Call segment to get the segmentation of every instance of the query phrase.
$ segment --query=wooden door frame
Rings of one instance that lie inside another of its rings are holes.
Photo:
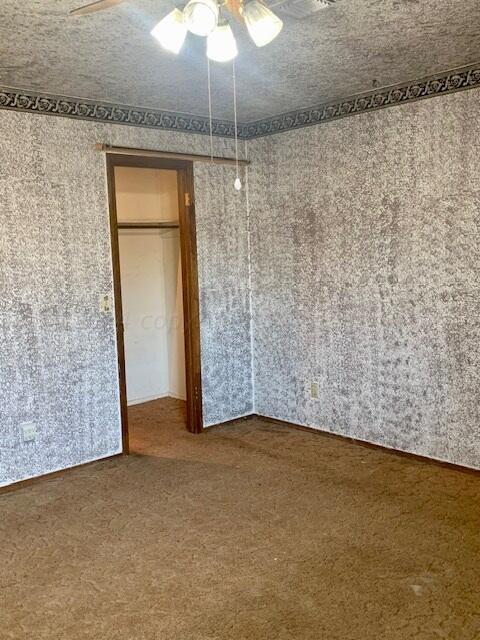
[[[123,453],[128,454],[129,448],[124,337],[124,330],[121,291],[120,262],[115,181],[115,166],[176,170],[178,179],[179,215],[179,223],[182,275],[186,381],[187,429],[193,433],[201,433],[203,429],[201,370],[199,295],[194,196],[193,161],[107,153],[106,161],[111,240],[118,364]]]

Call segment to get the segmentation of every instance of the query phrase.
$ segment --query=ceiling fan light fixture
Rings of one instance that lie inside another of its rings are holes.
[[[247,0],[243,8],[242,13],[246,25],[250,35],[257,47],[261,47],[266,45],[272,41],[280,32],[283,26],[282,20],[275,15],[271,10],[258,0]]]
[[[226,62],[231,60],[238,55],[238,48],[230,25],[226,21],[222,24],[220,24],[207,36],[207,55],[209,59],[218,62]]]
[[[190,0],[183,11],[184,21],[189,31],[196,35],[206,37],[215,29],[218,23],[219,11],[219,6],[216,0]]]
[[[187,32],[187,26],[185,25],[183,13],[177,7],[165,17],[154,27],[150,33],[161,45],[165,49],[176,54],[178,54],[185,40]]]

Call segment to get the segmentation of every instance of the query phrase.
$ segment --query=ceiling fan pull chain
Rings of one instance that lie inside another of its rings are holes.
[[[211,87],[211,76],[210,61],[207,56],[207,67],[208,89],[208,94],[209,116],[209,126],[210,148],[210,158],[212,164],[213,162],[213,138],[212,115],[212,110]]]
[[[235,59],[234,58],[232,61],[233,93],[234,109],[234,125],[235,147],[236,174],[236,178],[234,184],[234,188],[239,192],[242,188],[242,184],[239,175],[238,150],[238,142],[237,119],[237,111],[236,88]]]

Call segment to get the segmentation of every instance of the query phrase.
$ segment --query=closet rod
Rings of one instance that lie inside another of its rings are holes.
[[[154,150],[114,146],[103,143],[96,143],[95,148],[98,151],[113,154],[145,157],[164,158],[180,160],[185,160],[197,162],[212,162],[216,164],[221,164],[236,165],[235,158],[218,157],[214,156],[213,159],[209,156],[192,154],[184,154],[172,152],[167,152]],[[239,159],[238,164],[242,166],[249,165],[251,161]]]
[[[118,229],[164,229],[179,228],[179,223],[174,221],[172,222],[153,222],[137,223],[121,222],[117,223]]]

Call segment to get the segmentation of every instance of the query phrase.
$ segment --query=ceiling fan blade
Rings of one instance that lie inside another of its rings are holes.
[[[241,11],[243,3],[242,0],[225,0],[225,5],[228,10],[238,21],[243,22],[243,17]]]
[[[107,9],[125,1],[123,0],[96,0],[96,1],[86,5],[70,11],[70,15],[75,16],[81,16],[100,11]]]

